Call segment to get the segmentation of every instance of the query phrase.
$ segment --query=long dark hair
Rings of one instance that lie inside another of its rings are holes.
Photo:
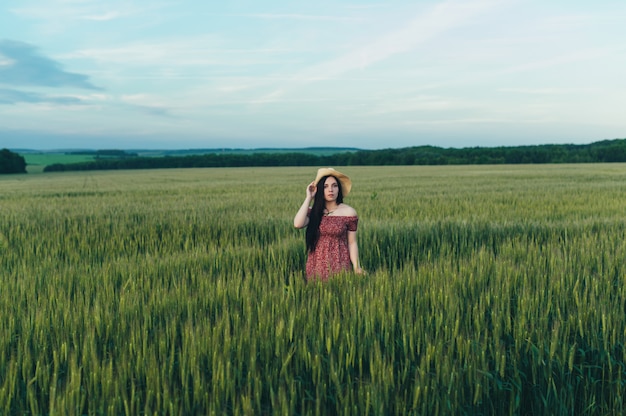
[[[306,242],[307,250],[310,252],[315,250],[319,237],[319,228],[322,218],[324,215],[325,206],[324,187],[326,181],[329,176],[324,176],[317,182],[317,189],[309,217],[309,222],[306,231]],[[341,183],[336,177],[332,176],[337,181],[338,187],[337,204],[341,204],[343,201],[343,195]]]

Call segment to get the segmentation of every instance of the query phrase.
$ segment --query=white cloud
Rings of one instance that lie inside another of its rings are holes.
[[[14,65],[16,61],[3,55],[0,52],[0,66],[10,66]]]

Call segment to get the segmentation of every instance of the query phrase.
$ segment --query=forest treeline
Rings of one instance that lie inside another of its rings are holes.
[[[138,155],[137,153],[133,153],[122,150],[112,149],[105,149],[103,150],[94,150],[96,151],[86,150],[66,152],[65,154],[70,155],[83,155],[92,156],[97,159],[105,157],[106,159],[111,157],[116,158],[120,158],[137,157]]]
[[[291,166],[346,166],[369,165],[451,165],[474,164],[526,164],[626,162],[626,138],[602,141],[581,145],[568,144],[558,145],[537,145],[506,147],[488,147],[444,148],[432,146],[425,146],[375,150],[362,150],[351,152],[340,152],[329,155],[317,155],[305,152],[290,152],[238,154],[227,154],[210,153],[198,155],[178,156],[106,158],[86,162],[67,164],[54,164],[45,167],[44,172],[79,170],[147,169],[156,168],[242,167]]]
[[[5,148],[0,150],[0,174],[26,173],[26,165],[25,158],[17,153],[13,152]]]

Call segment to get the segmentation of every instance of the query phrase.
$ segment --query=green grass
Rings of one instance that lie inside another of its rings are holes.
[[[292,219],[316,170],[309,168],[205,169],[65,173],[0,177],[0,196],[4,217],[0,230],[0,414],[438,414],[624,414],[626,310],[625,238],[626,165],[609,165],[406,167],[340,167],[353,178],[353,190],[346,201],[359,211],[359,246],[367,276],[341,275],[324,284],[305,284],[302,273],[305,259],[303,231],[292,228]]]
[[[269,149],[225,149],[221,150],[217,149],[201,149],[179,150],[175,151],[169,150],[147,150],[129,151],[141,157],[152,157],[183,156],[196,155],[210,153],[239,154],[272,153],[276,154],[297,152],[300,153],[306,153],[318,156],[326,156],[349,151],[353,151],[356,149],[331,148],[289,149]],[[85,162],[94,160],[94,155],[67,154],[63,152],[52,152],[30,153],[21,154],[25,159],[28,173],[42,173],[44,168],[49,165],[56,164],[68,164]]]
[[[49,153],[26,153],[22,155],[25,159],[27,166],[27,173],[42,173],[45,166],[59,163],[62,164],[77,163],[94,160],[94,157],[89,155],[70,155],[62,153]]]

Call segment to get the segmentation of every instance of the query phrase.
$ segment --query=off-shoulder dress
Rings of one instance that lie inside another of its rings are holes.
[[[350,258],[348,239],[348,232],[357,230],[358,216],[335,216],[331,215],[322,217],[319,228],[320,236],[314,251],[310,251],[307,258],[306,269],[307,280],[318,279],[327,280],[331,275],[352,270],[352,264]]]

